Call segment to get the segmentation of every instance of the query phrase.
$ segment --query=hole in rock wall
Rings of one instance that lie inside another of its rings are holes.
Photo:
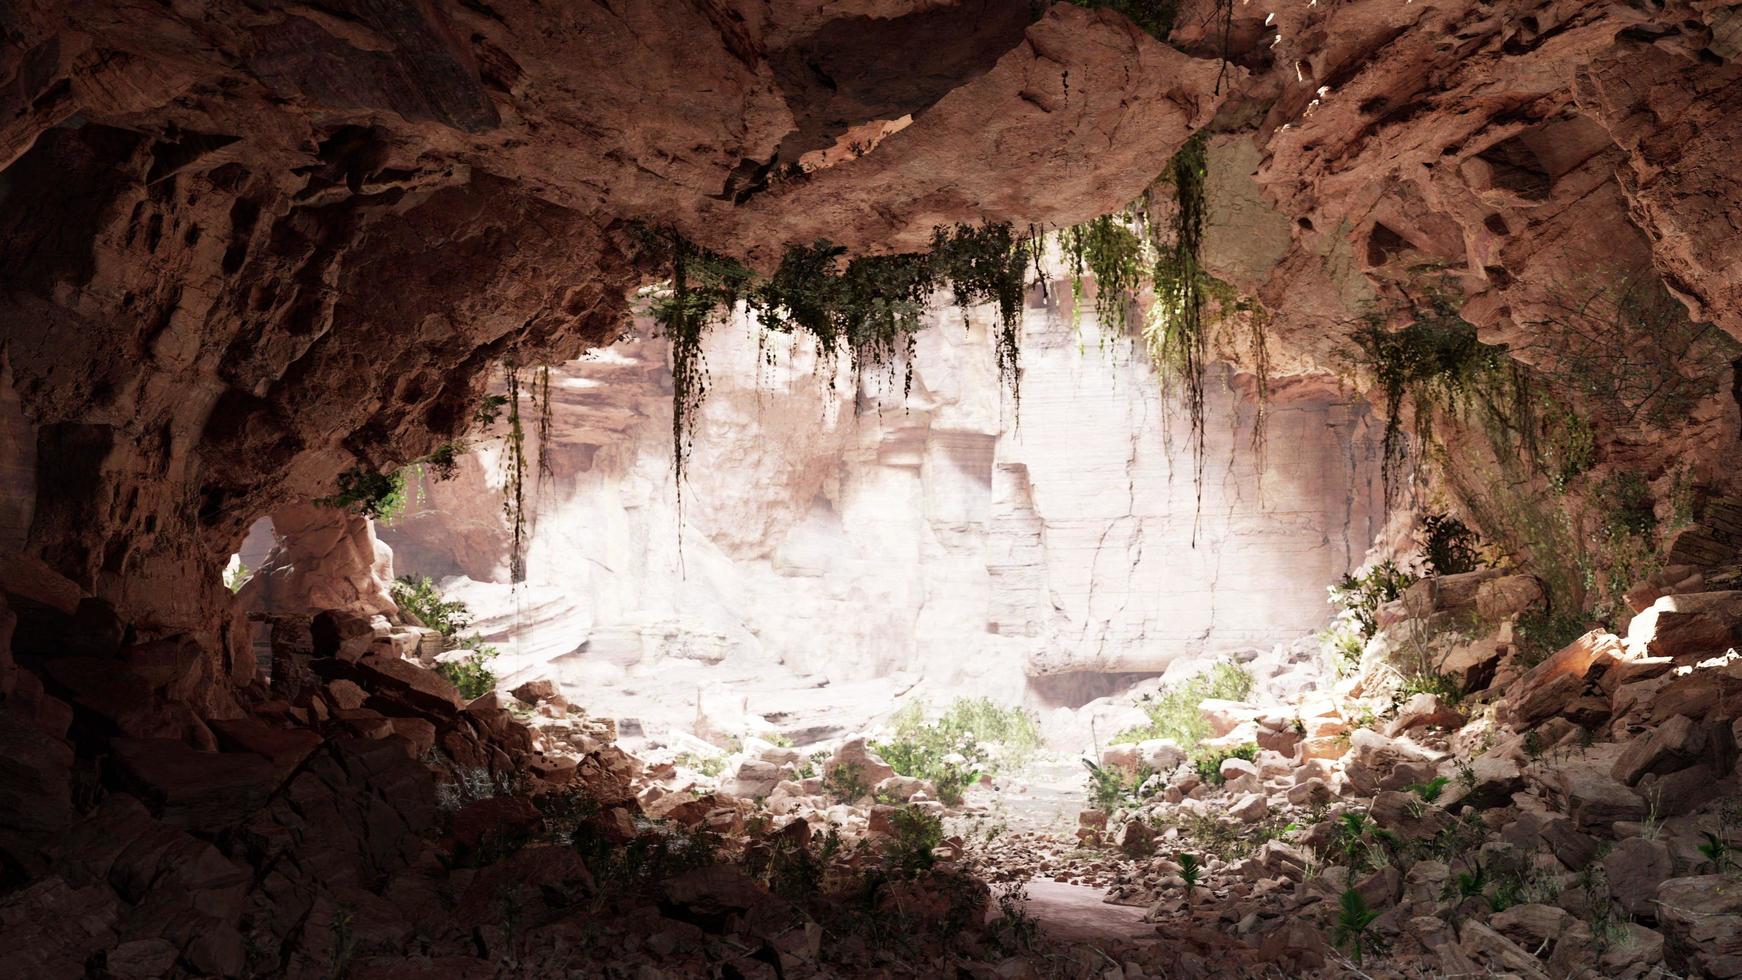
[[[500,441],[477,437],[450,480],[409,477],[404,513],[373,528],[401,581],[467,607],[444,660],[469,663],[479,645],[495,651],[484,663],[502,692],[545,678],[590,715],[609,717],[635,752],[765,737],[802,746],[876,730],[905,705],[982,697],[1032,710],[1046,739],[1074,752],[1112,733],[1112,697],[1228,659],[1281,658],[1275,647],[1308,637],[1329,619],[1324,589],[1362,561],[1383,520],[1376,429],[1332,385],[1288,384],[1268,404],[1268,452],[1252,452],[1253,389],[1223,365],[1209,372],[1203,500],[1197,503],[1185,415],[1162,398],[1163,385],[1136,338],[1101,334],[1091,312],[1072,317],[1067,283],[1025,319],[1025,382],[1019,426],[994,367],[994,311],[940,308],[917,340],[911,396],[902,399],[903,371],[853,373],[806,343],[765,335],[742,313],[707,337],[710,391],[698,421],[680,528],[671,470],[669,347],[643,323],[620,344],[551,370],[550,444],[541,447],[550,471],[525,483],[533,517],[523,584],[511,584]]]

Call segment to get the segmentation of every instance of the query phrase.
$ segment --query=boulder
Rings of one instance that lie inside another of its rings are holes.
[[[1121,851],[1129,857],[1136,858],[1146,858],[1155,852],[1155,832],[1144,820],[1135,818],[1127,821],[1121,829],[1118,844]]]
[[[1369,729],[1358,729],[1351,734],[1348,751],[1343,755],[1343,767],[1351,789],[1358,795],[1366,796],[1377,792],[1382,788],[1399,788],[1417,780],[1424,772],[1431,777],[1433,760],[1428,752],[1403,739],[1393,739]],[[1396,780],[1402,780],[1399,786],[1389,785]],[[1400,774],[1400,767],[1411,767]]]
[[[825,771],[830,772],[842,767],[848,767],[868,790],[889,777],[896,775],[894,769],[877,756],[864,738],[855,738],[845,743],[837,749],[828,762]]]
[[[1543,598],[1542,585],[1534,575],[1516,574],[1485,580],[1478,585],[1474,599],[1478,615],[1483,622],[1493,623],[1508,619],[1523,612]]]
[[[1269,813],[1268,799],[1260,793],[1247,793],[1230,804],[1227,811],[1229,815],[1245,823],[1252,824],[1263,820]]]
[[[1464,716],[1458,709],[1444,701],[1437,695],[1423,692],[1414,695],[1400,707],[1396,716],[1386,727],[1385,734],[1393,739],[1417,727],[1431,727],[1454,729],[1464,724]]]
[[[1738,795],[1735,780],[1725,778],[1708,764],[1703,763],[1666,775],[1649,775],[1642,779],[1636,790],[1648,800],[1660,819],[1689,815],[1717,798]]]
[[[1257,706],[1249,703],[1217,699],[1206,699],[1199,703],[1199,711],[1212,730],[1212,737],[1219,738],[1230,734],[1243,724],[1254,721],[1259,711]]]
[[[541,678],[526,682],[514,688],[510,694],[518,700],[529,705],[536,705],[542,702],[549,701],[557,697],[558,691],[556,684],[553,680],[546,678]]]
[[[771,763],[757,758],[743,761],[725,788],[729,794],[745,799],[756,799],[768,797],[783,777],[783,769]]]
[[[1471,959],[1493,971],[1530,980],[1549,980],[1549,975],[1533,955],[1494,929],[1473,918],[1463,920],[1459,928],[1459,944],[1463,953]]]
[[[1724,874],[1667,879],[1659,884],[1655,896],[1656,916],[1664,938],[1664,959],[1670,968],[1684,974],[1718,978],[1742,977],[1742,880]]]
[[[1602,860],[1610,894],[1630,916],[1651,916],[1658,887],[1673,872],[1669,849],[1661,842],[1640,837],[1622,840]]]
[[[1512,684],[1506,696],[1500,703],[1499,716],[1502,721],[1519,728],[1531,727],[1554,715],[1585,693],[1587,675],[1596,667],[1624,658],[1620,640],[1612,634],[1593,629],[1533,668]]]
[[[1616,762],[1611,774],[1618,780],[1630,786],[1637,785],[1646,774],[1666,774],[1680,771],[1702,760],[1710,746],[1714,756],[1733,765],[1735,752],[1728,723],[1721,721],[1711,725],[1696,721],[1684,715],[1677,715],[1662,724],[1634,735]]]
[[[378,655],[363,657],[356,665],[362,686],[374,692],[389,694],[409,707],[440,719],[450,718],[465,704],[457,688],[440,674],[406,660]]]
[[[1643,796],[1611,776],[1620,746],[1598,745],[1577,757],[1549,765],[1535,764],[1526,770],[1526,778],[1571,819],[1575,829],[1583,830],[1598,829],[1606,831],[1614,822],[1641,820],[1649,810]]]
[[[1244,776],[1259,777],[1258,767],[1250,761],[1236,757],[1224,758],[1219,764],[1218,771],[1224,781],[1234,781]]]
[[[1137,743],[1136,749],[1141,762],[1159,773],[1169,773],[1185,762],[1187,758],[1185,751],[1172,739],[1149,739]]]
[[[111,739],[110,743],[120,774],[166,823],[200,833],[215,833],[241,824],[268,799],[281,780],[280,769],[264,756],[243,752],[201,752],[178,741],[163,739]]]
[[[1681,662],[1703,659],[1720,654],[1742,641],[1742,590],[1661,596],[1628,624],[1627,648],[1635,657],[1662,657]]]
[[[887,778],[879,782],[874,789],[874,795],[879,799],[891,799],[905,803],[918,794],[924,794],[930,797],[936,797],[936,790],[928,781],[915,777],[895,775]]]

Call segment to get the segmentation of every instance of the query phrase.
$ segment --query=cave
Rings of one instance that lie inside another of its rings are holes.
[[[1224,0],[845,0],[839,3],[292,0],[21,0],[0,10],[0,977],[598,978],[1742,977],[1742,488],[1734,464],[1742,335],[1740,12],[1683,1],[1570,9],[1524,0],[1243,6]]]

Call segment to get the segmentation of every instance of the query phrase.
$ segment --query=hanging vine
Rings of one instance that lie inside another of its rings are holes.
[[[1529,407],[1528,379],[1513,370],[1505,348],[1480,343],[1474,327],[1459,316],[1452,296],[1439,291],[1430,291],[1425,301],[1415,306],[1410,324],[1399,330],[1388,330],[1379,322],[1371,322],[1355,334],[1355,341],[1384,394],[1386,423],[1382,439],[1382,480],[1387,508],[1395,501],[1401,470],[1409,460],[1403,432],[1402,409],[1407,397],[1413,418],[1413,444],[1423,450],[1432,444],[1434,416],[1439,411],[1456,412],[1475,396],[1488,410],[1489,418],[1529,435],[1536,425],[1515,417]]]
[[[1165,390],[1172,394],[1176,384],[1186,407],[1194,456],[1194,481],[1197,503],[1201,509],[1205,437],[1205,372],[1208,362],[1205,314],[1206,285],[1212,280],[1201,264],[1206,217],[1207,139],[1202,130],[1187,140],[1171,161],[1165,178],[1173,184],[1175,204],[1171,222],[1171,241],[1156,243],[1157,255],[1153,275],[1157,297],[1143,335],[1151,358],[1161,372]]]
[[[544,479],[552,475],[550,455],[551,427],[553,412],[551,398],[550,369],[548,365],[540,367],[537,381],[534,387],[533,399],[539,411],[536,423],[537,457],[537,474],[541,487]]]
[[[774,274],[761,278],[738,262],[703,250],[673,232],[638,228],[642,252],[670,270],[669,281],[650,303],[649,314],[672,344],[673,406],[673,466],[681,515],[683,481],[693,440],[694,423],[709,386],[702,344],[707,329],[742,302],[766,330],[813,335],[824,354],[848,353],[854,370],[905,363],[904,396],[911,392],[915,334],[922,328],[925,309],[935,291],[948,283],[960,307],[993,302],[999,310],[995,347],[999,376],[1020,407],[1020,324],[1029,263],[1038,248],[1036,236],[1017,234],[1009,224],[960,225],[935,228],[930,251],[846,259],[846,249],[826,241],[789,246]]]
[[[506,403],[508,427],[502,460],[504,480],[504,514],[510,526],[510,582],[516,584],[524,582],[526,575],[524,548],[527,537],[524,480],[526,466],[525,431],[521,414],[521,383],[519,366],[511,360],[504,363],[507,390]]]

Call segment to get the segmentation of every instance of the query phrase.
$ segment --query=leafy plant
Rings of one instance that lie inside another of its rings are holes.
[[[1177,0],[1069,0],[1075,5],[1091,9],[1109,9],[1121,13],[1152,37],[1165,42],[1170,34],[1178,12]]]
[[[1144,765],[1128,780],[1117,767],[1103,767],[1091,760],[1084,758],[1083,762],[1088,772],[1087,798],[1092,808],[1109,812],[1128,802],[1137,802],[1137,791],[1154,771]]]
[[[1165,394],[1176,384],[1183,386],[1180,396],[1185,403],[1194,453],[1194,482],[1200,507],[1204,466],[1205,372],[1208,362],[1208,335],[1204,316],[1211,278],[1203,268],[1202,255],[1207,214],[1208,143],[1206,131],[1198,131],[1176,152],[1163,176],[1173,184],[1174,194],[1170,242],[1158,244],[1153,276],[1156,296],[1143,336],[1151,360],[1162,374]]]
[[[498,678],[488,665],[501,653],[496,647],[483,643],[478,637],[467,637],[461,641],[461,646],[470,652],[461,658],[439,661],[435,667],[436,672],[454,684],[464,698],[469,701],[489,693],[495,689]]]
[[[1709,831],[1701,831],[1704,842],[1696,845],[1698,851],[1713,868],[1714,873],[1722,873],[1733,864],[1732,853],[1735,849],[1721,836]]]
[[[1339,902],[1339,911],[1334,933],[1334,941],[1338,947],[1348,947],[1356,965],[1362,964],[1364,954],[1372,947],[1367,932],[1374,920],[1378,918],[1379,913],[1369,907],[1358,889],[1351,887],[1342,892]]]
[[[932,867],[935,862],[934,849],[943,841],[942,819],[917,806],[910,805],[896,809],[891,815],[893,835],[885,846],[885,864],[896,872],[911,877]]]
[[[1387,855],[1385,848],[1395,848],[1400,843],[1396,835],[1380,827],[1363,812],[1349,811],[1342,814],[1335,828],[1332,849],[1340,854],[1353,874],[1379,864]]]
[[[725,756],[711,755],[706,756],[691,752],[681,752],[673,758],[673,764],[697,771],[710,778],[716,778],[723,774],[726,764]]]
[[[436,631],[444,638],[453,638],[470,625],[471,617],[468,605],[463,601],[445,599],[433,581],[427,577],[401,576],[390,585],[390,595],[402,612],[411,614],[419,624]]]
[[[1425,537],[1423,545],[1422,562],[1429,575],[1439,576],[1475,571],[1480,565],[1479,538],[1462,520],[1453,515],[1439,513],[1427,515],[1423,523]]]
[[[878,755],[900,774],[932,781],[942,801],[953,806],[961,801],[963,791],[984,775],[1021,765],[1041,744],[1037,717],[1021,708],[1004,708],[984,697],[956,699],[935,722],[924,722],[926,705],[921,701],[911,702],[891,718],[892,737],[872,744]]]
[[[1424,802],[1433,803],[1439,799],[1444,789],[1449,784],[1450,778],[1443,776],[1436,776],[1425,782],[1408,785],[1407,789],[1416,793]]]
[[[1201,879],[1203,868],[1195,854],[1187,852],[1181,852],[1176,856],[1180,867],[1180,875],[1188,897],[1192,894]]]
[[[1199,706],[1206,699],[1241,701],[1251,696],[1255,683],[1252,673],[1237,662],[1226,660],[1215,663],[1203,672],[1180,683],[1139,699],[1139,705],[1149,717],[1147,724],[1122,731],[1111,740],[1115,744],[1131,743],[1160,738],[1172,739],[1194,758],[1204,754],[1198,743],[1210,736],[1212,731]]]
[[[1206,751],[1194,761],[1195,770],[1206,783],[1218,786],[1224,783],[1225,779],[1220,770],[1223,762],[1228,759],[1235,758],[1250,762],[1257,758],[1259,747],[1251,742],[1240,745]]]
[[[390,524],[401,514],[405,505],[405,478],[402,471],[385,474],[359,465],[342,472],[337,479],[337,490],[333,495],[314,499],[316,505],[345,510]]]
[[[825,794],[839,803],[854,803],[871,795],[873,789],[863,780],[863,766],[856,763],[842,763],[826,769],[823,776],[823,789]]]
[[[1442,289],[1428,288],[1422,301],[1411,299],[1410,322],[1400,330],[1390,330],[1377,320],[1355,333],[1355,342],[1385,397],[1386,424],[1382,441],[1382,478],[1387,504],[1394,500],[1401,468],[1407,459],[1401,413],[1407,398],[1414,418],[1414,443],[1419,452],[1432,444],[1434,414],[1439,410],[1456,411],[1466,399],[1489,395],[1483,389],[1492,385],[1509,362],[1504,349],[1479,342],[1475,328],[1460,317],[1454,296]]]
[[[1394,561],[1388,559],[1376,564],[1359,577],[1348,573],[1335,585],[1328,587],[1329,601],[1339,608],[1338,620],[1355,625],[1363,641],[1371,638],[1378,633],[1377,612],[1379,607],[1400,597],[1415,580],[1414,575],[1398,567]]]
[[[1526,669],[1533,667],[1568,645],[1588,630],[1587,621],[1581,612],[1533,608],[1521,614],[1515,622],[1513,630],[1514,646],[1518,651],[1518,663]]]
[[[226,589],[232,593],[238,592],[252,575],[252,570],[238,558],[234,566],[227,568],[224,574],[224,584]]]

